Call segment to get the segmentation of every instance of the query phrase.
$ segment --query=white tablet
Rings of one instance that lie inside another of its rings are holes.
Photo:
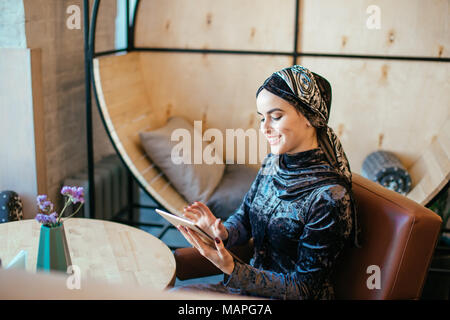
[[[179,225],[187,227],[197,232],[202,239],[210,246],[215,247],[214,241],[214,237],[210,235],[204,231],[199,227],[195,225],[195,223],[190,220],[155,208],[155,211],[177,228]],[[245,263],[241,259],[231,252],[232,251],[227,250],[233,258],[242,263]]]
[[[201,236],[202,236],[207,243],[214,246],[213,237],[204,231],[199,227],[195,225],[195,223],[190,220],[158,209],[154,210],[173,225],[176,227],[179,225],[187,227],[197,232]]]

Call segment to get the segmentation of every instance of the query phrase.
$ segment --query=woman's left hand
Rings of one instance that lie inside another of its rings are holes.
[[[189,243],[193,246],[205,257],[209,260],[225,274],[230,275],[234,268],[234,260],[230,253],[226,250],[223,243],[221,239],[215,237],[215,249],[204,242],[196,232],[191,229],[181,226],[177,226],[178,229],[183,235]]]

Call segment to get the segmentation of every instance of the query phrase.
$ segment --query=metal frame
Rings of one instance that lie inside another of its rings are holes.
[[[99,52],[95,52],[95,39],[96,25],[99,7],[101,0],[94,0],[91,17],[89,20],[89,10],[90,12],[89,0],[84,0],[84,34],[86,102],[86,121],[88,157],[88,171],[90,206],[91,218],[95,218],[95,195],[94,172],[94,152],[92,118],[92,100],[91,89],[93,89],[95,100],[100,111],[100,106],[94,81],[93,66],[93,59],[100,56],[123,52],[142,51],[165,52],[172,52],[200,54],[226,54],[249,55],[274,55],[291,56],[293,60],[293,64],[296,64],[298,57],[303,56],[334,58],[366,59],[416,61],[433,62],[450,62],[450,58],[443,58],[408,56],[359,55],[345,54],[331,54],[307,52],[298,52],[297,47],[298,43],[299,11],[300,0],[296,0],[294,43],[293,52],[267,51],[229,50],[200,49],[136,47],[134,42],[135,38],[135,24],[138,10],[141,0],[137,0],[131,21],[129,20],[130,12],[130,1],[126,0],[126,15],[125,19],[126,23],[127,48]],[[106,130],[114,148],[128,171],[129,190],[128,191],[128,221],[122,220],[117,221],[133,225],[155,226],[164,228],[157,237],[161,238],[169,229],[169,225],[163,224],[152,224],[132,221],[133,213],[133,209],[138,208],[147,208],[151,209],[160,208],[164,208],[156,199],[147,192],[145,188],[136,177],[132,174],[118,150],[108,130]],[[131,181],[134,181],[146,192],[157,205],[157,207],[146,206],[134,203]],[[450,273],[450,270],[430,269],[430,272]],[[105,120],[101,112],[100,113],[103,124],[106,128]],[[438,197],[436,196],[426,205],[429,206]],[[450,231],[443,228],[441,232]]]

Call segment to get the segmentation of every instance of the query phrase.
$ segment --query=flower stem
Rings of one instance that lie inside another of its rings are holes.
[[[67,207],[71,202],[70,196],[67,201],[66,201],[64,206],[59,216],[58,217],[58,223],[60,222],[64,212]]]
[[[84,203],[80,203],[79,207],[78,208],[74,213],[64,219],[66,220],[78,213],[78,212],[81,208],[83,204]]]

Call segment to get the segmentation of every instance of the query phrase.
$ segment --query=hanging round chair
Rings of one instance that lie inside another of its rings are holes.
[[[266,40],[254,43],[245,42],[241,51],[222,49],[229,47],[231,40],[223,36],[208,37],[221,50],[195,49],[185,49],[197,45],[202,36],[197,34],[197,38],[185,40],[181,35],[170,37],[168,33],[173,32],[175,21],[163,20],[170,10],[159,1],[140,1],[130,31],[132,47],[125,52],[97,55],[92,60],[94,89],[102,119],[116,150],[134,177],[148,194],[168,210],[177,213],[186,205],[186,201],[147,156],[140,142],[139,133],[163,126],[170,116],[180,116],[190,121],[201,120],[204,128],[216,128],[224,132],[227,128],[257,129],[259,125],[256,114],[255,93],[259,85],[274,71],[296,63],[308,65],[313,70],[328,68],[334,93],[330,126],[334,128],[340,138],[352,166],[352,171],[359,173],[363,158],[380,144],[380,131],[368,130],[371,126],[382,129],[382,135],[386,143],[395,135],[397,145],[408,151],[408,155],[399,154],[411,176],[412,187],[407,197],[425,206],[448,182],[450,175],[450,120],[447,109],[439,108],[432,112],[444,112],[436,126],[431,141],[426,139],[413,139],[413,135],[432,128],[422,127],[415,114],[405,117],[397,110],[398,119],[393,121],[398,127],[384,126],[387,117],[374,117],[362,120],[359,112],[349,112],[358,102],[353,101],[353,105],[347,106],[340,97],[347,95],[341,87],[345,81],[352,82],[351,73],[340,74],[342,81],[333,81],[337,63],[346,63],[345,68],[352,67],[352,59],[335,59],[327,57],[302,57],[298,62],[299,52],[289,53],[287,49],[292,43],[290,36],[301,36],[276,32],[267,28]],[[256,34],[264,24],[276,22],[252,17]],[[177,10],[177,32],[183,31],[182,22],[187,24],[189,20]],[[220,17],[218,10],[205,23],[213,26]],[[162,24],[156,29],[160,34],[167,33],[168,37],[152,35],[157,23]],[[382,96],[382,84],[370,90]],[[378,113],[390,109],[380,101]],[[361,77],[369,79],[372,75],[358,69]],[[275,52],[280,42],[287,44],[279,52]],[[379,60],[366,60],[368,65],[376,65]],[[402,130],[412,133],[404,136],[396,135]],[[399,106],[408,114],[409,105]],[[396,65],[397,61],[386,61],[385,65]],[[390,144],[390,150],[395,152],[394,144]],[[220,47],[220,38],[225,42]],[[397,69],[388,67],[394,73]],[[341,125],[347,127],[342,132]]]

